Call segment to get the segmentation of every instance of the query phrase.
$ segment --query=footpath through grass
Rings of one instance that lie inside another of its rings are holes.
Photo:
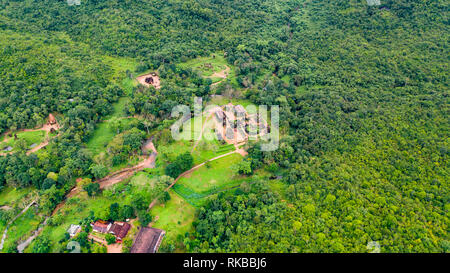
[[[0,143],[0,152],[2,152],[5,148],[9,146],[13,148],[10,152],[14,152],[17,148],[17,144],[19,140],[25,140],[27,149],[28,148],[32,148],[30,146],[34,144],[34,145],[38,145],[45,140],[46,132],[43,130],[40,130],[36,131],[29,131],[17,132],[17,141],[14,136],[14,135],[6,140],[6,141]]]
[[[232,165],[233,165],[239,162],[244,158],[239,154],[233,154],[208,163],[182,178],[174,185],[173,189],[189,203],[195,206],[200,206],[207,201],[207,197],[219,192],[241,184],[247,178],[235,175],[232,170]]]
[[[203,77],[212,79],[213,83],[215,83],[224,80],[220,77],[213,77],[214,73],[219,73],[222,71],[226,70],[226,66],[230,68],[227,79],[228,79],[232,82],[236,83],[235,70],[234,66],[228,63],[224,57],[223,53],[214,53],[209,56],[196,58],[183,63],[178,64],[178,67],[185,69],[191,69],[200,73]]]

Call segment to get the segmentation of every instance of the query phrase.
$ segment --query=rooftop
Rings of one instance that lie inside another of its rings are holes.
[[[140,229],[138,234],[130,251],[132,253],[156,253],[158,249],[165,232],[164,230],[152,228],[144,227]]]

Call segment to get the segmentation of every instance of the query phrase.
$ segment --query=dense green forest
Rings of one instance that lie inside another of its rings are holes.
[[[43,210],[49,214],[79,177],[102,178],[106,173],[98,170],[99,159],[85,148],[98,123],[114,111],[112,104],[125,97],[124,114],[145,118],[120,132],[107,148],[118,165],[137,152],[145,131],[165,128],[173,105],[191,104],[193,96],[200,96],[206,102],[218,94],[260,105],[280,105],[281,147],[274,152],[262,152],[258,143],[247,144],[248,155],[244,160],[251,165],[250,181],[233,190],[220,193],[198,209],[193,231],[181,238],[186,251],[197,252],[365,252],[368,241],[379,241],[383,252],[450,252],[448,228],[450,212],[449,155],[449,90],[448,67],[449,59],[448,2],[441,0],[381,0],[381,6],[368,6],[366,0],[330,1],[286,0],[229,0],[151,0],[81,0],[81,4],[72,6],[61,0],[0,0],[0,133],[43,125],[49,113],[58,113],[62,131],[40,155],[22,153],[0,156],[0,192],[7,187],[36,188],[41,196]],[[235,68],[235,81],[225,81],[216,88],[210,88],[211,80],[202,78],[193,70],[179,68],[178,63],[223,51],[227,62]],[[134,87],[128,94],[118,80],[156,68],[163,81],[161,89]],[[107,58],[130,58],[138,64],[135,70],[118,75]],[[189,168],[174,161],[166,171],[169,176],[175,176]],[[13,215],[0,211],[0,221],[7,222]],[[271,178],[262,178],[255,174],[259,171],[269,172]],[[125,148],[123,139],[131,139]]]

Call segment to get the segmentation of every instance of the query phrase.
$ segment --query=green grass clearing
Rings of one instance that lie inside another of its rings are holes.
[[[163,244],[168,242],[175,243],[178,236],[183,236],[187,232],[191,232],[193,228],[192,224],[195,218],[196,209],[188,203],[182,198],[170,189],[169,193],[171,198],[166,204],[157,206],[153,208],[151,212],[154,217],[158,217],[158,219],[153,225],[153,227],[165,230],[166,234],[164,239]],[[177,249],[178,251],[181,244],[177,243]]]
[[[134,72],[138,64],[133,58],[120,57],[104,56],[104,62],[108,64],[112,69],[114,72],[113,78],[114,80],[122,78],[125,76],[127,71]]]
[[[180,179],[173,187],[174,191],[176,192],[191,204],[198,206],[204,203],[206,197],[238,185],[248,178],[240,176],[235,177],[231,168],[231,166],[241,161],[242,160],[242,156],[238,154],[233,154],[223,158],[210,162],[199,168],[192,173]]]
[[[128,97],[121,97],[113,106],[113,113],[105,117],[104,122],[98,123],[94,132],[87,143],[87,149],[95,155],[105,151],[107,144],[115,137],[115,133],[110,130],[107,122],[113,118],[124,118],[122,122],[129,123],[133,119],[125,119],[125,106],[129,99]],[[132,79],[126,77],[126,71],[134,71],[137,64],[134,60],[127,58],[119,58],[106,56],[105,59],[108,64],[112,67],[115,72],[115,79],[122,87],[127,95],[131,94],[133,87],[138,84]]]
[[[12,187],[5,187],[0,193],[0,206],[6,205],[11,206],[16,202],[24,197],[34,190],[34,188],[33,187],[29,187],[21,189],[17,189]]]
[[[30,146],[34,144],[38,145],[45,140],[46,132],[43,130],[40,130],[36,131],[29,131],[17,132],[17,139],[16,141],[13,133],[13,137],[8,138],[7,140],[1,143],[0,144],[0,150],[2,150],[9,146],[13,148],[11,151],[15,151],[17,148],[17,144],[18,140],[23,139],[26,141],[27,148],[31,148]]]
[[[213,77],[214,73],[219,73],[228,67],[231,69],[228,73],[228,79],[232,82],[237,84],[235,74],[235,69],[233,65],[228,64],[223,54],[224,53],[214,53],[209,56],[205,57],[199,57],[195,59],[190,60],[186,62],[178,64],[178,67],[185,69],[189,68],[200,73],[203,77],[207,78],[211,78],[212,82],[215,83],[223,80],[223,78],[214,76]]]

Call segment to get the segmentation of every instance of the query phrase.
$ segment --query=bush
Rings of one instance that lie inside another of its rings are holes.
[[[146,226],[152,221],[152,217],[149,213],[144,210],[139,212],[138,211],[138,216],[142,226]]]
[[[116,243],[116,237],[113,235],[109,233],[107,234],[106,234],[105,238],[107,242],[108,246],[109,245]]]
[[[188,152],[185,153],[180,155],[176,158],[174,162],[168,165],[165,170],[166,175],[176,178],[182,173],[190,169],[193,165],[193,159],[192,155]]]
[[[89,184],[84,186],[83,189],[87,192],[90,197],[98,195],[100,192],[100,185],[97,183],[91,183]]]

